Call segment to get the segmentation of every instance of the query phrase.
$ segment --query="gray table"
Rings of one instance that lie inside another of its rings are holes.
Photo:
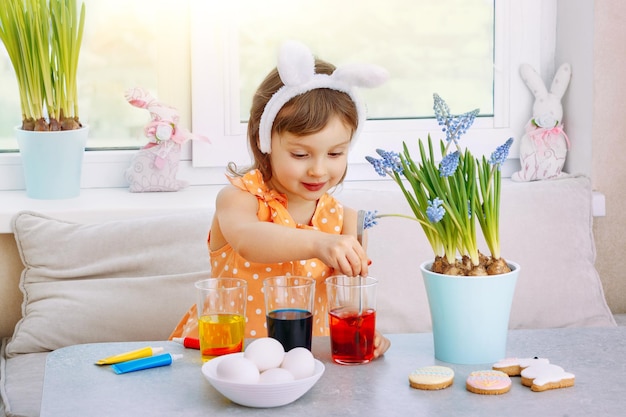
[[[626,402],[626,327],[510,331],[507,357],[544,356],[576,376],[575,387],[536,393],[521,385],[518,377],[513,379],[513,387],[509,393],[497,396],[481,396],[465,391],[465,379],[472,370],[489,369],[491,365],[451,365],[434,360],[432,334],[389,334],[392,346],[385,356],[367,365],[343,366],[331,363],[328,338],[314,338],[313,351],[315,356],[326,364],[326,370],[318,384],[296,402],[279,408],[265,409],[246,408],[232,403],[219,394],[202,376],[199,351],[185,349],[171,342],[151,342],[152,346],[162,345],[171,353],[184,353],[184,358],[170,366],[116,376],[109,367],[98,367],[93,364],[99,358],[148,345],[144,342],[91,344],[63,348],[49,354],[47,359],[41,413],[41,417],[67,416],[233,416],[246,415],[279,417],[299,415],[350,416],[454,416],[458,415],[503,416],[625,416]],[[453,387],[440,391],[420,391],[409,387],[408,374],[415,368],[435,364],[450,366],[456,373]]]

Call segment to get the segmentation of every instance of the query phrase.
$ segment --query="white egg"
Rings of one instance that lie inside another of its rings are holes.
[[[260,376],[259,370],[253,362],[240,355],[228,356],[221,359],[216,368],[216,376],[221,379],[239,383],[252,384],[258,383]]]
[[[296,347],[285,353],[281,368],[288,370],[294,375],[295,379],[300,379],[309,377],[313,375],[315,371],[315,361],[311,352],[307,349],[303,347]]]
[[[255,339],[244,351],[244,357],[254,362],[260,372],[264,371],[271,368],[275,368],[279,367],[283,360],[285,353],[283,346],[278,340],[267,337]]]
[[[294,376],[291,372],[286,369],[280,368],[270,368],[260,374],[259,382],[260,384],[281,383],[290,382],[295,380]]]

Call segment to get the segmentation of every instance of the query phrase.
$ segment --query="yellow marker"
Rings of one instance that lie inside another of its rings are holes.
[[[160,347],[146,347],[139,349],[123,353],[105,358],[100,360],[95,363],[97,365],[107,365],[114,364],[131,360],[149,357],[153,355],[158,353],[163,352],[164,348]]]

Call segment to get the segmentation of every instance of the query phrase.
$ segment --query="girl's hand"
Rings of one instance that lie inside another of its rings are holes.
[[[320,233],[317,245],[318,258],[327,265],[333,268],[336,273],[351,276],[368,276],[368,258],[366,252],[354,236],[348,235],[337,235],[324,233]]]
[[[374,358],[377,358],[381,356],[388,350],[392,343],[376,329],[375,335],[374,342]]]

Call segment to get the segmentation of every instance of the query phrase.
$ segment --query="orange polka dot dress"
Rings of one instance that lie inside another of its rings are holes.
[[[257,263],[248,261],[235,252],[231,246],[228,244],[218,250],[210,252],[213,277],[232,277],[246,279],[248,283],[248,296],[246,310],[246,337],[254,338],[267,336],[267,332],[262,284],[264,278],[272,276],[303,276],[316,278],[313,335],[328,335],[326,295],[324,280],[331,275],[332,269],[317,259],[300,260],[273,264]],[[343,206],[334,198],[327,194],[323,195],[318,202],[310,225],[296,224],[287,210],[287,201],[285,196],[274,190],[269,190],[258,170],[253,170],[241,177],[229,178],[232,184],[256,196],[259,202],[257,215],[260,220],[296,228],[318,230],[328,233],[341,234],[343,226]],[[198,337],[197,311],[195,303],[185,314],[168,338],[171,339],[181,337]]]

